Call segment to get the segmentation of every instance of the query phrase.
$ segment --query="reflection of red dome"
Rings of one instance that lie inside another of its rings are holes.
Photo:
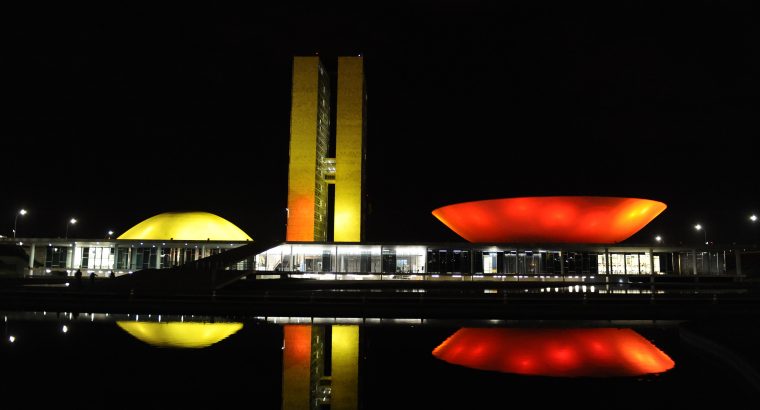
[[[446,206],[433,210],[433,215],[455,232],[470,242],[493,243],[618,243],[630,237],[666,209],[666,205],[658,201],[633,198],[573,196],[560,196],[558,197],[533,197],[511,198],[466,202]]]
[[[630,329],[602,328],[572,329],[521,329],[499,328],[462,328],[433,350],[434,356],[447,362],[472,368],[510,373],[559,377],[594,377],[633,376],[664,372],[674,367],[674,361],[638,333]]]

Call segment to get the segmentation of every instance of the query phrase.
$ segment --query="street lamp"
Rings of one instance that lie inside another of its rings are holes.
[[[112,239],[111,238],[114,233],[114,231],[110,230],[106,233],[108,233],[108,239]]]
[[[66,229],[65,238],[66,240],[68,236],[68,233],[69,225],[73,225],[77,223],[77,219],[73,218],[72,217],[66,225]]]
[[[27,214],[27,212],[25,209],[21,209],[15,216],[14,221],[13,236],[15,240],[16,236],[17,220],[19,215],[23,216]]]
[[[753,223],[758,221],[758,217],[756,214],[752,214],[749,218]]]
[[[658,243],[661,243],[663,239],[660,235],[658,235],[655,237],[655,241]]]
[[[707,237],[706,232],[706,228],[704,228],[701,224],[697,224],[694,226],[695,230],[700,231],[700,230],[704,232],[705,244],[706,245],[708,245]]]

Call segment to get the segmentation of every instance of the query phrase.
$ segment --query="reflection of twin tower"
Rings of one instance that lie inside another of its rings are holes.
[[[356,325],[284,325],[282,385],[282,410],[306,410],[322,408],[322,404],[329,404],[331,410],[356,410],[359,406],[358,388],[359,376],[359,350],[360,328]],[[331,392],[325,395],[320,392],[320,388],[328,373]],[[327,397],[331,398],[326,403],[322,399]]]
[[[335,242],[360,242],[363,238],[362,228],[363,218],[362,188],[364,171],[365,95],[362,57],[338,57],[335,158],[328,158],[330,135],[331,86],[329,77],[318,57],[295,57],[293,63],[292,96],[289,161],[287,241],[323,242],[328,240],[328,184],[334,184],[333,230]]]

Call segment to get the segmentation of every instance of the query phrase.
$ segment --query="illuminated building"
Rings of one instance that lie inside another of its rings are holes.
[[[238,227],[221,217],[205,212],[166,212],[147,219],[131,228],[117,238],[127,240],[189,240],[193,241],[200,240],[227,241],[252,241],[250,237]]]
[[[433,215],[455,232],[470,242],[485,243],[600,243],[604,244],[619,243],[633,235],[667,208],[664,203],[647,199],[606,197],[574,196],[559,196],[557,197],[531,197],[498,199],[468,202],[444,206],[433,211]]]
[[[336,92],[335,158],[330,158],[331,78],[317,56],[293,58],[289,159],[286,242],[226,267],[254,272],[258,278],[280,277],[283,271],[295,277],[351,277],[359,279],[485,279],[510,280],[536,277],[542,280],[640,275],[741,275],[741,249],[695,246],[669,246],[659,243],[624,245],[622,243],[667,208],[663,203],[647,199],[579,196],[508,198],[467,202],[442,206],[432,214],[470,243],[389,244],[364,242],[363,189],[365,150],[365,99],[363,57],[339,57],[338,62]],[[70,275],[77,269],[104,275],[114,270],[117,275],[138,270],[178,266],[250,243],[253,239],[228,221],[205,212],[165,213],[142,222],[114,240],[43,238],[0,239],[2,243],[21,244],[28,256],[28,274],[39,275],[60,273]],[[334,187],[334,204],[328,203],[330,186]]]
[[[145,269],[170,268],[213,255],[251,242],[252,238],[232,223],[216,215],[205,212],[167,212],[149,218],[137,224],[115,239],[31,238],[17,239],[28,256],[28,275],[71,275],[78,269],[101,276],[107,276],[112,271],[117,275]],[[234,268],[246,269],[250,267],[245,260]]]
[[[336,242],[358,242],[362,240],[362,191],[364,167],[364,81],[362,57],[340,57],[338,61],[337,102],[337,113],[335,158],[328,158],[330,123],[330,82],[329,77],[318,57],[295,57],[293,64],[293,72],[289,162],[287,225],[286,240],[291,241],[306,241],[325,242],[328,236],[328,184],[335,184],[334,225],[334,238]]]
[[[329,139],[330,101],[329,79],[318,57],[295,57],[293,64],[293,73],[289,160],[287,241],[326,241],[327,205],[327,184],[325,180]]]

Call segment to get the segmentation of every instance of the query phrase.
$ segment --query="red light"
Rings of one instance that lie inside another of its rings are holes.
[[[666,205],[661,202],[647,199],[604,197],[567,196],[568,197],[531,197],[498,199],[468,202],[449,205],[433,210],[433,215],[455,232],[470,242],[491,243],[618,243],[633,235],[666,209]]]
[[[674,367],[674,361],[638,333],[630,329],[602,328],[580,329],[514,329],[492,328],[462,328],[433,350],[434,356],[447,362],[472,368],[510,373],[559,377],[596,377],[633,376],[664,372]]]

